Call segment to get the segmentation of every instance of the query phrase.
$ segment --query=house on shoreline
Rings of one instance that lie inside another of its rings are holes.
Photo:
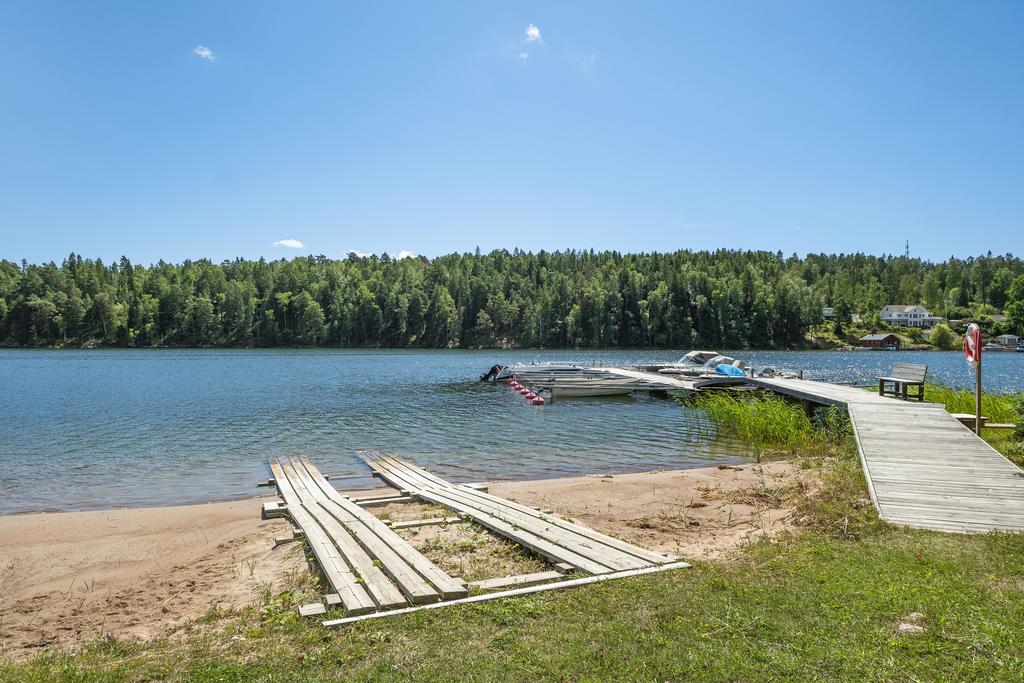
[[[928,328],[942,321],[941,317],[935,316],[921,305],[907,305],[887,304],[881,309],[880,316],[882,323],[907,327]]]

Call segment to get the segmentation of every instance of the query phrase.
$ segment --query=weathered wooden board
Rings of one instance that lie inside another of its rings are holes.
[[[276,479],[278,489],[288,505],[288,513],[292,520],[303,529],[306,540],[317,559],[318,563],[335,592],[340,596],[343,605],[349,614],[360,614],[376,610],[376,605],[364,587],[345,562],[327,534],[304,508],[299,497],[286,479],[286,476],[278,463],[272,462],[271,467]]]
[[[352,528],[358,530],[367,543],[372,543],[376,549],[381,546],[365,533],[366,529],[383,542],[385,549],[381,549],[380,559],[386,572],[391,573],[404,590],[410,590],[416,583],[408,574],[402,564],[406,564],[437,590],[442,599],[454,599],[468,595],[465,586],[443,571],[397,534],[381,520],[366,510],[346,499],[331,485],[322,479],[317,468],[306,459],[300,459],[296,462],[305,469],[331,502],[353,518]],[[395,555],[401,558],[401,562],[394,560]],[[408,581],[407,585],[402,585],[402,581]],[[363,529],[356,525],[361,524]]]
[[[562,580],[565,576],[560,572],[552,570],[541,572],[496,578],[470,582],[469,586],[482,590],[490,590],[513,587],[523,587],[535,585],[555,580]]]
[[[456,487],[460,494],[488,503],[506,507],[560,529],[564,529],[600,544],[639,558],[649,563],[661,564],[678,560],[676,557],[648,550],[562,518],[553,513],[540,511],[518,503],[489,494],[481,490],[468,490],[464,484]],[[447,482],[409,463],[405,463],[407,469],[417,473],[438,485],[445,486]],[[378,458],[392,462],[404,462],[387,453],[375,452]]]
[[[633,569],[676,561],[674,557],[651,551],[600,533],[554,515],[536,510],[467,486],[453,484],[391,454],[375,451],[360,454],[376,474],[393,486],[409,490],[418,498],[445,505],[471,518],[481,524],[525,546],[556,563],[565,563],[595,574]]]
[[[524,529],[578,554],[592,558],[613,569],[622,570],[643,567],[650,563],[553,524],[553,515],[532,516],[522,513],[503,499],[483,494],[486,498],[478,496],[470,490],[444,483],[437,483],[432,479],[418,473],[418,469],[393,458],[382,457],[378,462],[387,464],[395,470],[402,471],[421,487],[420,491],[431,491],[508,523],[517,528]]]
[[[406,605],[405,595],[413,603],[424,603],[439,599],[438,593],[412,569],[389,547],[369,529],[359,522],[349,513],[328,499],[305,470],[300,463],[285,463],[282,468],[298,491],[305,490],[304,505],[316,511],[315,516],[336,542],[346,558],[358,571],[362,580],[368,591],[381,609],[392,609]]]
[[[424,500],[446,506],[469,516],[477,523],[488,528],[555,562],[567,562],[576,567],[594,574],[609,573],[613,571],[610,567],[590,558],[571,551],[556,544],[548,539],[504,521],[464,503],[447,497],[443,493],[433,490],[421,489],[415,494]],[[398,480],[400,474],[393,472],[389,472],[386,465],[376,464],[384,474],[380,475]]]

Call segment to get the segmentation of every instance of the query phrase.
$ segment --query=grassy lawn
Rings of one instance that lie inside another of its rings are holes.
[[[799,533],[750,545],[729,562],[697,563],[690,569],[511,599],[375,620],[331,631],[294,615],[299,592],[260,596],[251,607],[229,613],[213,612],[170,638],[141,644],[106,641],[94,643],[78,653],[54,652],[24,663],[0,665],[0,681],[153,680],[212,681],[427,680],[445,681],[634,680],[1024,680],[1024,534],[962,535],[894,528],[880,522],[869,503],[855,453],[841,435],[846,429],[833,410],[808,421],[798,406],[752,401],[748,411],[724,403],[709,410],[720,424],[744,425],[749,438],[767,448],[791,446],[800,463],[820,472],[817,485],[786,490],[804,529]],[[921,634],[899,634],[900,623],[921,625]]]
[[[384,619],[331,632],[290,617],[285,605],[280,612],[251,610],[215,617],[182,639],[137,645],[109,642],[94,644],[78,655],[56,654],[0,670],[4,680],[137,680],[300,681],[345,678],[356,680],[762,680],[767,679],[948,680],[957,679],[1022,680],[1024,669],[1024,537],[995,534],[971,537],[918,531],[883,529],[855,541],[809,533],[782,542],[758,544],[732,565],[697,564],[693,569],[516,599]],[[923,634],[898,636],[895,627],[912,612],[922,613]]]

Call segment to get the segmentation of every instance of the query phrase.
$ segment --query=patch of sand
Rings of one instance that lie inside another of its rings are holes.
[[[240,607],[252,602],[268,580],[278,590],[286,589],[307,566],[295,543],[274,548],[273,538],[290,530],[285,520],[261,521],[260,506],[265,498],[200,505],[6,516],[0,517],[0,585],[4,586],[0,609],[0,656],[24,658],[51,646],[73,647],[85,641],[111,635],[121,639],[147,639],[165,635],[214,607]],[[771,489],[796,480],[798,469],[784,461],[764,464],[492,484],[491,493],[575,519],[598,530],[650,548],[670,552],[688,560],[722,557],[747,540],[789,529],[788,514]],[[415,505],[368,509],[395,519],[424,515]],[[408,534],[413,542],[431,539],[436,530]],[[467,540],[453,537],[454,548]]]
[[[246,500],[202,505],[0,516],[0,583],[4,597],[0,604],[0,655],[25,656],[53,646],[70,647],[82,642],[111,635],[124,639],[146,639],[167,634],[175,627],[216,607],[226,608],[252,603],[262,582],[284,583],[296,569],[306,569],[301,555],[288,552],[293,543],[273,549],[273,536],[287,532],[289,525],[284,520],[261,521],[259,500]]]
[[[669,552],[685,559],[712,559],[721,557],[745,542],[791,529],[791,510],[784,508],[775,492],[798,478],[799,469],[791,463],[779,461],[763,464],[583,477],[492,484],[490,493],[573,518],[595,529],[651,549]]]

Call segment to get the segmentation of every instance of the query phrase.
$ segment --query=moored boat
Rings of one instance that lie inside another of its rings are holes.
[[[662,363],[637,366],[646,371],[669,375],[678,375],[688,377],[714,376],[721,373],[716,370],[719,365],[730,365],[744,372],[747,367],[744,362],[721,354],[715,351],[696,350],[689,352],[677,361],[673,363]]]

